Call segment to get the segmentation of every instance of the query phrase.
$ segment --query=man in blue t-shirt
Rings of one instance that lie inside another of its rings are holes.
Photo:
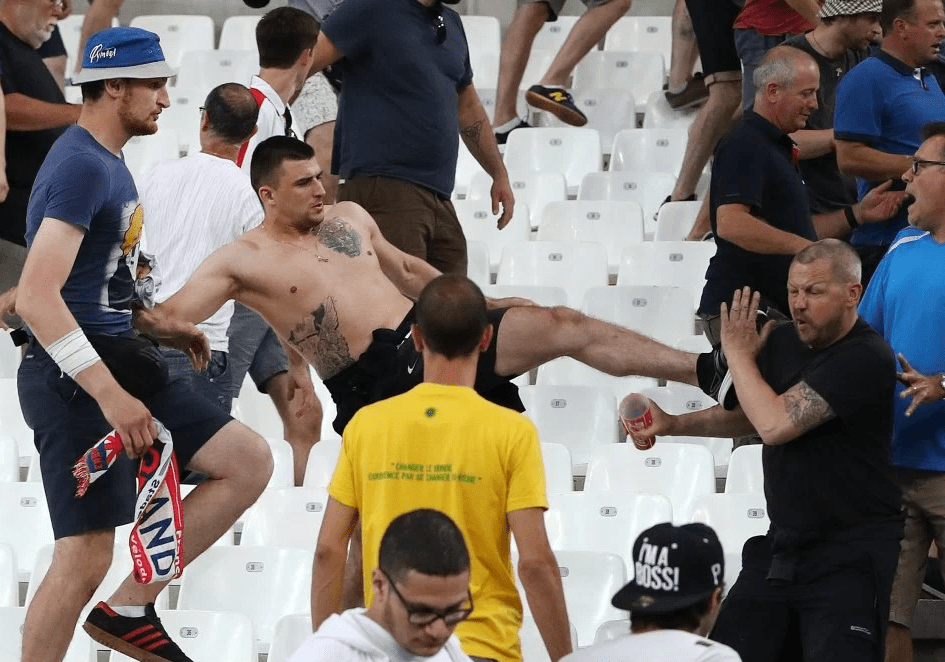
[[[892,178],[901,190],[900,175],[910,166],[910,159],[920,144],[919,129],[929,122],[945,120],[945,97],[937,81],[924,67],[937,57],[940,42],[945,38],[944,13],[941,0],[885,0],[881,17],[884,38],[880,52],[853,68],[842,80],[837,91],[834,129],[838,165],[843,173],[856,176],[859,198],[877,185]],[[904,209],[887,222],[856,229],[850,239],[863,258],[866,280],[899,231],[908,224]]]
[[[312,70],[319,70],[339,60],[343,83],[336,122],[331,170],[345,181],[339,186],[338,201],[356,201],[372,215],[385,238],[401,250],[422,259],[443,272],[466,274],[466,241],[450,200],[454,184],[459,137],[493,180],[491,195],[494,214],[502,208],[497,227],[503,228],[511,218],[514,201],[510,183],[488,120],[474,86],[466,38],[459,15],[439,0],[348,0],[336,7],[323,24],[316,46]]]
[[[897,573],[892,592],[887,659],[895,662],[912,659],[910,627],[925,574],[928,551],[932,542],[945,552],[945,427],[942,423],[945,418],[945,347],[940,338],[945,318],[945,285],[939,275],[945,267],[945,121],[927,125],[922,134],[925,139],[902,178],[907,182],[906,191],[916,197],[908,212],[909,223],[924,233],[903,232],[880,263],[860,306],[860,315],[885,338],[899,355],[903,371],[895,403],[893,460],[903,495],[903,510],[906,520]]]
[[[83,104],[78,121],[55,142],[38,173],[28,206],[26,235],[29,251],[16,297],[16,309],[29,327],[29,344],[18,371],[18,392],[23,414],[34,435],[55,542],[52,562],[28,609],[24,626],[22,658],[34,662],[61,662],[81,612],[111,566],[115,528],[134,519],[137,461],[155,441],[157,419],[170,431],[178,466],[209,476],[184,502],[183,566],[220,537],[263,490],[271,473],[272,459],[264,440],[179,381],[167,382],[167,372],[150,343],[132,331],[132,306],[144,213],[121,150],[130,137],[156,133],[159,113],[169,105],[165,82],[176,72],[165,63],[157,35],[137,28],[114,28],[94,34],[87,43],[82,70],[72,81],[82,85]],[[175,538],[163,529],[157,538],[141,529],[156,582],[141,585],[129,576],[109,598],[91,610],[83,628],[98,642],[138,659],[191,662],[169,638],[155,613],[153,602],[174,573],[154,560],[151,549]],[[135,322],[163,344],[189,352],[196,367],[206,365],[206,339],[190,324],[164,321],[142,310]],[[78,499],[72,465],[113,429],[125,448],[108,470]]]

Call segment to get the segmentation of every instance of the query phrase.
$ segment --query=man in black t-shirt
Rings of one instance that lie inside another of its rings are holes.
[[[729,412],[719,407],[680,416],[668,416],[652,404],[653,426],[632,436],[673,435],[728,436],[756,431],[762,437],[765,492],[771,525],[767,536],[752,538],[745,543],[741,574],[726,598],[711,638],[733,647],[745,662],[797,659],[812,662],[831,660],[880,662],[902,526],[898,489],[891,464],[892,408],[896,377],[894,355],[886,342],[856,315],[861,294],[859,257],[845,242],[828,238],[800,250],[790,265],[787,289],[793,324],[767,324],[760,334],[755,324],[760,296],[746,288],[721,307],[721,340],[741,406]]]

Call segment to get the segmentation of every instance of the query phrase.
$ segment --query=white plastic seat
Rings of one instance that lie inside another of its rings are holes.
[[[560,493],[573,491],[573,482],[571,452],[565,444],[541,442],[541,448],[546,486],[546,493]]]
[[[549,203],[544,208],[538,227],[537,239],[543,241],[582,241],[592,237],[605,244],[607,250],[608,272],[616,275],[621,253],[624,247],[644,241],[644,225],[642,208],[636,202],[593,200],[568,200]]]
[[[608,31],[604,40],[604,51],[656,51],[662,55],[665,68],[669,67],[672,50],[672,29],[670,16],[623,16]]]
[[[252,622],[248,616],[230,611],[162,610],[157,613],[164,627],[187,656],[195,660],[225,660],[229,662],[258,662]],[[133,662],[132,658],[116,652],[112,652],[108,662]]]
[[[519,633],[519,637],[523,662],[552,662],[537,626],[532,616],[523,591],[519,587],[523,610],[523,620],[521,629]],[[577,631],[573,623],[569,622],[572,646],[575,651],[578,646]]]
[[[681,444],[658,444],[645,451],[638,450],[633,444],[617,444],[595,448],[590,458],[585,486],[585,490],[616,490],[622,493],[646,492],[665,495],[671,501],[674,523],[679,524],[689,521],[689,514],[696,499],[701,496],[715,493],[715,468],[712,454],[703,445]]]
[[[151,166],[157,162],[179,158],[179,139],[176,131],[172,129],[162,129],[152,135],[131,137],[122,149],[123,158],[136,183],[140,183],[143,176]]]
[[[671,415],[679,415],[710,408],[718,404],[698,387],[676,382],[670,382],[664,387],[645,389],[642,393]],[[734,441],[730,438],[723,438],[700,436],[661,436],[656,439],[658,444],[669,443],[686,443],[704,446],[712,453],[715,465],[716,478],[724,478],[727,473]]]
[[[176,133],[178,141],[178,149],[180,153],[192,154],[200,151],[200,143],[199,138],[201,115],[199,108],[203,106],[210,88],[179,86],[168,89],[170,106],[162,111],[158,121],[161,131],[171,130]]]
[[[19,456],[26,459],[34,447],[33,439],[33,432],[26,423],[21,410],[15,376],[9,378],[0,378],[0,434],[12,436],[17,445]]]
[[[600,133],[601,145],[604,154],[609,154],[615,135],[624,128],[636,126],[636,101],[631,92],[627,90],[605,87],[606,88],[587,89],[575,91],[573,95],[575,104],[587,117],[586,128],[596,129]],[[568,125],[547,112],[542,112],[543,126],[564,127]]]
[[[705,274],[710,261],[716,250],[715,244],[711,242],[663,241],[659,242],[649,242],[625,248],[623,252],[617,278],[618,285],[653,285],[678,287],[687,291],[692,298],[694,312],[701,298],[705,283]]]
[[[491,209],[491,201],[487,199],[454,200],[453,205],[467,241],[478,241],[486,243],[489,247],[491,272],[497,271],[503,247],[511,241],[529,241],[531,232],[531,226],[529,210],[527,204],[516,202],[512,218],[506,227],[500,230],[497,226],[498,217],[493,215]]]
[[[662,55],[654,51],[600,51],[592,50],[575,66],[572,88],[578,90],[608,87],[629,90],[636,99],[647,99],[651,92],[661,90],[665,76],[665,68]]]
[[[598,287],[587,289],[581,308],[582,312],[592,317],[610,322],[656,339],[665,344],[672,345],[680,338],[694,333],[693,303],[691,295],[687,291],[677,287],[637,286],[619,285],[615,287]]]
[[[657,217],[656,230],[653,241],[683,241],[693,226],[703,203],[699,201],[670,201],[660,207]]]
[[[313,632],[312,627],[312,620],[310,614],[291,614],[281,617],[276,624],[274,633],[267,657],[267,662],[287,662],[295,652]]]
[[[67,17],[57,21],[57,25],[65,48],[67,57],[66,74],[67,79],[70,76],[74,69],[77,59],[81,59],[83,54],[78,52],[78,43],[80,39],[82,26],[85,17],[81,14],[72,14]],[[119,24],[117,17],[112,19],[111,26],[116,28]]]
[[[753,444],[739,447],[733,451],[729,465],[725,489],[725,493],[753,493],[764,494],[764,479],[762,459],[763,444]]]
[[[653,378],[637,376],[626,376],[620,377],[607,374],[569,357],[560,357],[544,364],[537,369],[536,385],[570,385],[595,387],[609,390],[619,402],[627,393],[638,392],[643,389],[657,386],[657,380]]]
[[[470,62],[473,73],[473,82],[477,88],[481,87],[486,88],[496,88],[497,85],[500,57],[498,53],[488,52],[482,52],[470,57]]]
[[[549,541],[553,550],[605,552],[619,555],[628,568],[633,566],[633,543],[642,531],[656,524],[672,520],[672,507],[668,498],[656,493],[632,493],[628,491],[603,491],[588,489],[586,482],[584,491],[549,495],[549,508],[544,515]],[[589,635],[593,639],[593,629]],[[605,603],[609,605],[609,596]]]
[[[472,15],[461,15],[462,26],[466,36],[466,40],[469,46],[470,59],[474,60],[484,54],[499,54],[501,46],[500,27],[499,21],[495,16]]]
[[[489,248],[485,242],[471,241],[467,241],[467,276],[481,288],[491,284],[492,279],[491,272],[491,260]]]
[[[26,581],[33,569],[38,552],[43,546],[54,542],[54,538],[47,505],[46,497],[41,483],[0,483],[0,543],[11,544],[15,553],[20,581]]]
[[[474,177],[480,174],[488,179],[491,187],[491,179],[471,154],[462,140],[460,140],[458,151],[454,183],[453,195],[454,201],[458,196],[469,197],[471,183]]]
[[[331,439],[323,439],[313,446],[308,457],[303,484],[307,488],[328,488],[335,469],[341,449],[341,439]]]
[[[294,486],[294,470],[293,451],[291,446],[288,442],[281,438],[266,438],[273,458],[273,471],[266,489],[270,490],[287,488]]]
[[[485,295],[492,298],[519,297],[531,300],[543,307],[568,306],[569,303],[566,290],[562,287],[554,286],[528,285],[506,285],[492,285],[482,288]]]
[[[620,200],[637,202],[643,211],[645,237],[651,238],[656,231],[654,217],[666,197],[671,194],[677,178],[669,173],[628,171],[609,171],[588,174],[583,179],[577,196],[579,200]]]
[[[557,52],[566,40],[568,35],[579,17],[577,16],[565,16],[559,15],[556,21],[544,23],[536,35],[532,44],[532,50]]]
[[[203,89],[207,92],[218,85],[225,83],[236,82],[245,84],[259,68],[258,55],[254,50],[211,50],[189,50],[183,53],[176,84],[193,88]]]
[[[15,607],[19,605],[19,592],[18,569],[14,550],[11,545],[4,543],[0,543],[0,607]]]
[[[678,176],[688,142],[688,132],[683,129],[660,129],[633,128],[620,130],[613,140],[609,170],[614,171],[628,170],[633,171],[666,172]]]
[[[0,333],[0,378],[15,378],[17,374],[18,369],[21,359],[21,350],[10,341],[6,333]]]
[[[284,615],[309,612],[310,608],[311,578],[313,554],[302,549],[241,546],[231,548],[211,547],[185,569],[177,605],[178,609],[192,609],[214,611],[235,611],[249,616],[253,623],[258,652],[266,652],[272,639],[276,622]]]
[[[130,26],[146,29],[159,35],[162,50],[169,65],[174,68],[180,68],[183,53],[189,50],[209,50],[214,48],[214,25],[211,17],[204,15],[143,15],[133,18],[130,22]]]
[[[669,106],[663,91],[653,91],[646,99],[644,113],[643,128],[662,129],[682,129],[689,130],[699,111],[699,106],[680,110],[675,110]]]
[[[9,662],[17,662],[21,660],[22,646],[22,630],[26,615],[27,607],[10,606],[0,608],[0,659]],[[76,628],[63,662],[96,662],[97,656],[92,639],[80,628]]]
[[[250,50],[255,52],[257,48],[255,33],[256,27],[261,17],[257,15],[240,15],[238,16],[229,16],[224,20],[221,31],[219,45],[219,50]]]
[[[292,547],[314,552],[321,524],[328,498],[327,490],[323,488],[301,487],[291,487],[278,490],[265,490],[253,506],[245,512],[240,545],[278,547]]]
[[[276,408],[271,399],[267,394],[259,392],[251,378],[247,374],[240,389],[239,394],[235,401],[238,405],[242,422],[260,435],[267,438],[282,438],[284,434],[284,426]]]
[[[490,122],[492,122],[494,118],[497,91],[494,85],[490,86],[480,86],[477,82],[476,87],[476,92]],[[520,89],[516,97],[516,115],[521,118],[528,116],[528,105],[525,100],[525,90]],[[479,81],[478,72],[474,71],[476,76],[476,81]],[[504,145],[499,145],[500,151],[504,150]]]
[[[576,630],[578,647],[592,644],[597,628],[604,622],[626,616],[626,612],[617,609],[610,604],[611,597],[627,583],[627,571],[624,560],[618,555],[611,553],[580,551],[555,550],[555,556],[559,567],[569,619]]]
[[[509,170],[540,171],[560,172],[564,174],[568,187],[576,193],[583,177],[589,173],[602,171],[602,151],[600,135],[595,129],[575,128],[539,127],[511,132],[505,145],[504,158],[506,166]]]
[[[20,464],[18,446],[13,437],[7,434],[3,434],[2,427],[0,427],[0,482],[14,483],[19,481]]]
[[[583,476],[592,449],[598,445],[617,443],[617,402],[612,392],[606,388],[571,385],[536,385],[520,388],[519,394],[526,409],[525,415],[536,424],[541,441],[564,445],[570,452],[572,465],[571,472]]]
[[[676,344],[676,348],[689,353],[706,353],[712,350],[711,344],[705,335],[696,335],[682,338]]]
[[[765,496],[757,493],[725,493],[706,495],[695,501],[691,515],[691,521],[705,523],[715,530],[726,554],[741,554],[742,548],[746,540],[752,537],[766,534],[770,524]]]
[[[523,203],[527,205],[530,213],[532,227],[535,228],[546,204],[553,202],[567,199],[567,185],[564,175],[559,172],[541,172],[517,170],[510,169],[508,173],[514,196],[517,204]],[[467,198],[490,200],[491,179],[485,172],[479,172],[472,177]]]
[[[533,242],[511,242],[505,245],[497,274],[496,284],[556,285],[567,290],[569,302],[581,301],[586,290],[591,287],[608,285],[607,254],[603,244],[595,242],[556,242],[537,241]]]
[[[595,645],[614,640],[630,634],[630,621],[626,619],[611,620],[601,624],[596,631],[593,643]]]

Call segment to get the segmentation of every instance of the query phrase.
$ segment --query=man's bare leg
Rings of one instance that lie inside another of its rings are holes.
[[[318,164],[331,164],[332,158],[333,140],[335,121],[323,123],[310,129],[307,133],[305,138],[307,143],[313,147]],[[327,205],[335,204],[337,200],[337,193],[339,180],[338,176],[330,173],[327,165],[322,173],[321,182],[325,190],[322,202]]]
[[[689,130],[689,137],[685,154],[678,178],[671,197],[672,200],[682,200],[694,194],[700,176],[717,142],[729,129],[736,118],[740,115],[741,105],[741,74],[737,72],[722,72],[707,78],[709,97],[707,103],[701,108]]]
[[[577,21],[543,77],[538,83],[543,86],[568,87],[570,76],[578,63],[605,35],[618,19],[626,14],[632,4],[632,0],[613,0],[607,4],[590,7]]]
[[[522,374],[558,357],[568,356],[608,374],[620,376],[635,375],[658,378],[697,385],[696,364],[697,355],[674,349],[626,328],[592,318],[570,308],[514,307],[506,312],[498,329],[495,372],[500,375]]]
[[[517,117],[516,106],[518,93],[535,36],[549,17],[549,6],[543,2],[524,4],[517,7],[502,44],[498,77],[493,127],[498,127],[511,121]]]
[[[672,46],[670,68],[668,76],[668,90],[673,91],[679,91],[684,88],[687,82],[692,76],[694,67],[699,54],[691,19],[684,0],[676,0],[672,16]]]
[[[301,486],[311,448],[320,440],[323,413],[319,399],[313,393],[314,407],[299,412],[300,397],[296,397],[290,402],[288,398],[288,373],[280,373],[267,380],[266,390],[273,402],[283,423],[284,430],[283,437],[292,446],[293,456],[293,473],[295,486]]]
[[[885,662],[912,662],[914,658],[911,631],[909,628],[897,623],[889,622],[886,637],[886,643]]]

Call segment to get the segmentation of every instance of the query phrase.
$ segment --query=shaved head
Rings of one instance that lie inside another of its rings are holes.
[[[848,244],[840,240],[831,238],[818,241],[806,247],[796,254],[793,261],[797,263],[806,265],[818,260],[827,260],[831,266],[831,272],[838,283],[845,284],[859,283],[861,279],[861,263],[858,253]]]

